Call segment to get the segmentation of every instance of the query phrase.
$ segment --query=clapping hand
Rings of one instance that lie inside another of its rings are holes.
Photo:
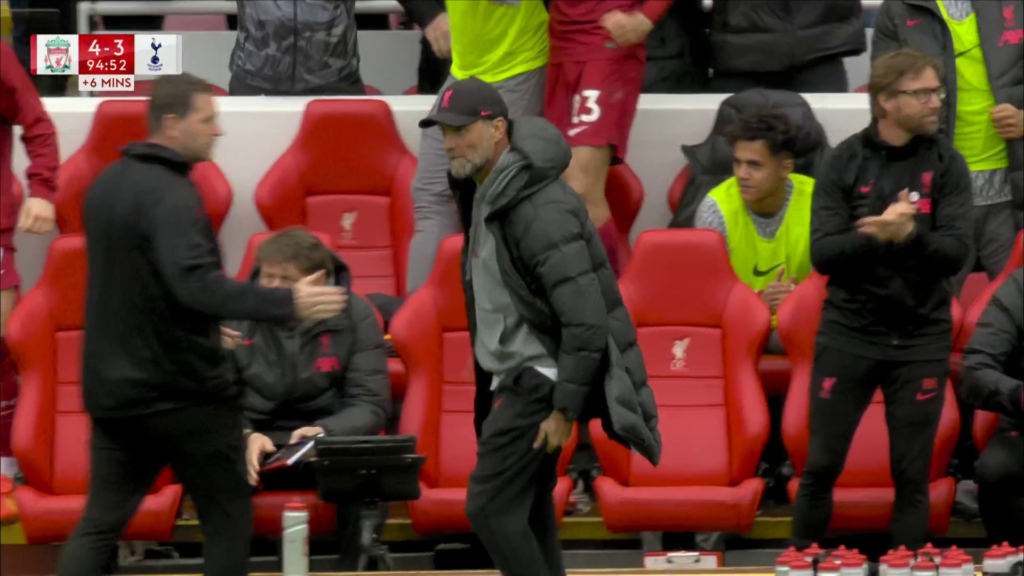
[[[915,223],[914,219],[918,212],[918,208],[909,200],[909,191],[905,189],[899,193],[897,201],[891,204],[882,215],[865,217],[857,222],[857,228],[860,232],[874,237],[882,242],[902,242],[906,240],[914,229]]]

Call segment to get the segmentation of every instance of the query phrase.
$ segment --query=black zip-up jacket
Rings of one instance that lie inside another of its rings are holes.
[[[866,52],[866,37],[860,0],[716,0],[713,5],[710,40],[713,70],[724,73],[767,72],[782,72],[798,68],[823,59],[853,56]]]
[[[503,282],[517,310],[559,368],[552,401],[553,407],[572,421],[600,417],[609,436],[631,448],[656,465],[661,457],[661,438],[657,426],[657,408],[631,318],[626,309],[600,240],[578,195],[560,178],[571,158],[571,149],[556,128],[543,118],[521,118],[510,122],[511,146],[529,161],[529,173],[518,193],[509,195],[504,203],[495,207],[485,221],[495,239],[497,256]],[[476,333],[474,293],[468,270],[472,207],[477,185],[473,179],[456,180],[448,175],[466,234],[463,252],[463,279],[470,336]],[[492,405],[491,377],[476,363],[475,425],[478,435]]]
[[[94,182],[84,199],[84,225],[88,248],[88,286],[86,298],[84,350],[82,356],[82,382],[85,407],[93,417],[137,415],[172,408],[229,401],[237,398],[237,388],[228,376],[227,357],[220,343],[219,324],[223,319],[244,318],[285,322],[295,317],[292,290],[262,288],[225,277],[214,231],[198,194],[188,176],[191,166],[178,153],[153,143],[135,143],[124,148],[124,157],[107,168]]]
[[[973,335],[966,348],[964,359],[963,384],[960,391],[962,399],[975,407],[1002,415],[1000,429],[1005,432],[1024,432],[1024,269],[1019,268],[1003,281],[984,312]]]
[[[970,176],[964,159],[943,136],[918,136],[899,148],[880,141],[875,123],[844,141],[827,157],[817,179],[813,199],[811,257],[815,270],[830,277],[820,329],[821,341],[867,357],[885,360],[939,360],[949,358],[952,342],[950,278],[960,271],[968,258],[970,213],[972,201]],[[919,209],[913,234],[903,245],[883,244],[856,229],[856,221],[867,216],[881,215],[904,188],[909,190]]]
[[[236,376],[241,385],[241,404],[246,420],[246,429],[266,434],[278,432],[289,433],[304,426],[321,426],[329,436],[361,436],[378,434],[384,428],[390,409],[390,389],[383,335],[372,307],[364,298],[351,292],[351,274],[346,264],[336,257],[332,284],[349,288],[349,304],[339,316],[312,324],[306,323],[293,329],[277,324],[249,320],[229,323],[230,327],[240,332],[245,343],[231,354]],[[250,279],[256,283],[259,273],[257,266]]]
[[[871,54],[872,59],[907,46],[942,59],[947,96],[942,116],[943,131],[951,140],[954,133],[958,94],[957,87],[956,54],[949,28],[935,0],[885,0],[876,19]],[[1024,7],[1024,0],[980,0],[972,2],[979,31],[980,45],[984,58],[992,91],[997,104],[1007,103],[1024,110]],[[1009,157],[1009,176],[1017,210],[1024,208],[1024,140],[1007,141]]]

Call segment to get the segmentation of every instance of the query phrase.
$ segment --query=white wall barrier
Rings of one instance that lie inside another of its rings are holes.
[[[254,189],[265,172],[290,144],[296,134],[307,98],[232,97],[218,99],[223,136],[216,145],[214,159],[226,175],[234,190],[234,203],[220,234],[227,271],[233,274],[240,262],[249,235],[265,229],[252,200]],[[686,163],[679,145],[699,143],[706,138],[723,95],[643,95],[632,131],[627,162],[641,178],[646,190],[645,202],[633,230],[634,239],[642,230],[665,227],[670,218],[666,197],[668,186]],[[864,127],[869,120],[867,97],[863,94],[817,94],[806,96],[833,145]],[[57,127],[62,159],[67,158],[83,144],[89,131],[94,111],[103,98],[54,98],[43,100]],[[391,106],[403,140],[414,154],[418,151],[419,133],[417,123],[429,110],[434,97],[422,96],[381,98]],[[18,233],[16,240],[18,267],[28,289],[40,275],[47,248],[55,234],[43,237]],[[27,158],[19,140],[15,144],[14,167],[16,176],[24,183]],[[360,136],[339,134],[339,138]]]

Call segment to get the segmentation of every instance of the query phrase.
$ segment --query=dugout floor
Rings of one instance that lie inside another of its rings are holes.
[[[0,575],[5,576],[54,576],[59,546],[0,546]],[[649,576],[653,575],[668,576],[678,575],[695,576],[768,576],[767,569],[749,568],[717,569],[716,570],[662,571],[646,571],[641,569],[615,570],[570,570],[569,574],[575,576]],[[407,571],[405,572],[377,572],[360,574],[371,574],[397,576],[500,576],[497,571]],[[146,570],[144,576],[152,576],[153,574],[187,576],[180,571],[170,568],[165,572],[157,572]],[[310,576],[355,576],[355,573],[321,572],[310,572]],[[250,576],[280,576],[280,572],[252,572]],[[120,573],[126,575],[132,574],[129,568],[123,568]]]

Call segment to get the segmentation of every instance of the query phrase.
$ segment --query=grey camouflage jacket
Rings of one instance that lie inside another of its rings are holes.
[[[355,0],[238,0],[238,33],[230,61],[230,71],[249,84],[277,93],[314,94],[346,94],[363,92],[355,19]]]

